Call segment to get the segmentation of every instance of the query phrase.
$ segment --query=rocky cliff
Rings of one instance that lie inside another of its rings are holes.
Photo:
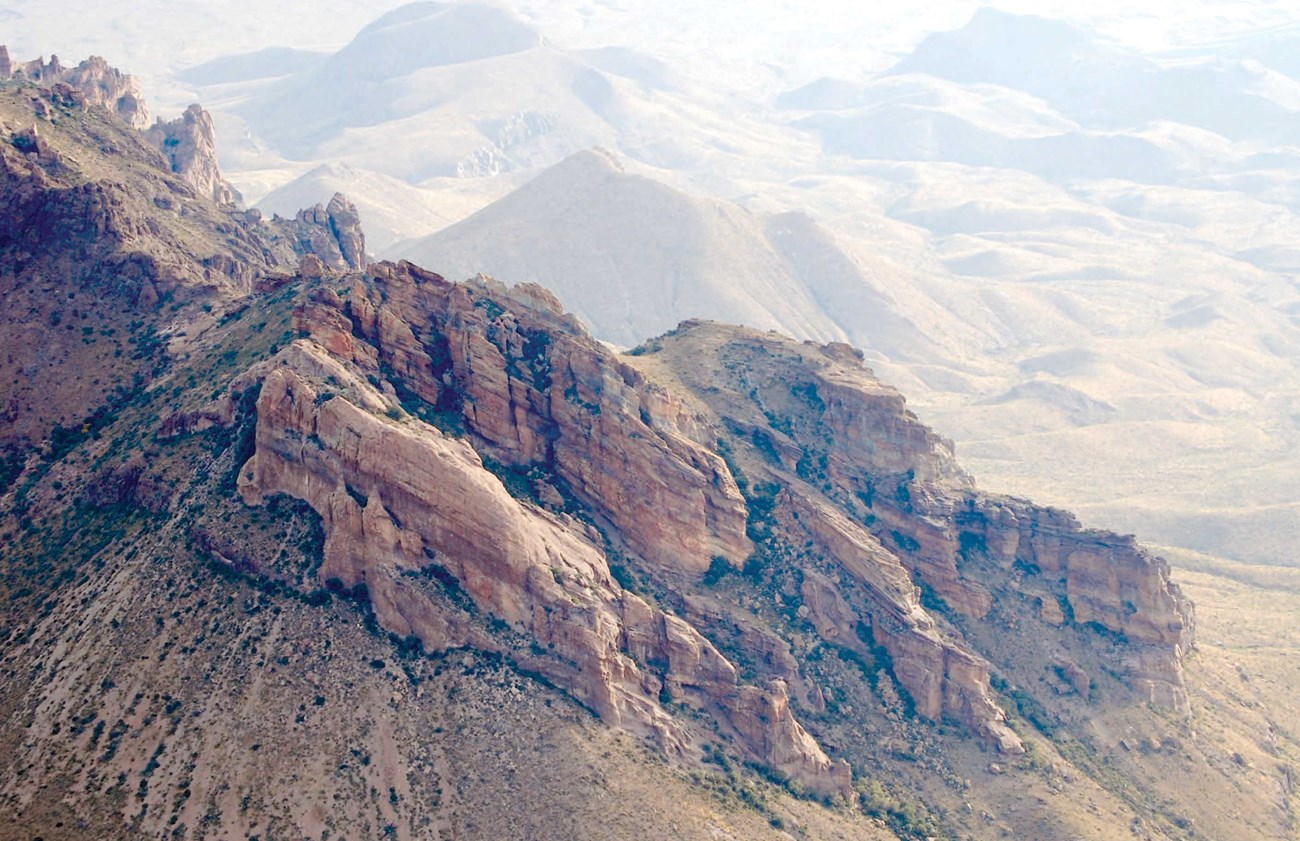
[[[184,309],[188,317],[208,303],[251,292],[255,280],[277,266],[292,267],[298,258],[280,234],[237,213],[221,211],[173,172],[155,148],[110,112],[68,94],[68,88],[0,82],[0,275],[6,331],[3,342],[6,361],[19,375],[0,384],[0,403],[9,421],[0,432],[0,443],[26,441],[28,446],[41,442],[55,426],[78,427],[116,391],[151,378],[161,357],[164,325],[153,322],[165,305]],[[103,168],[104,156],[125,162],[112,170]]]
[[[221,205],[241,202],[240,194],[222,177],[217,160],[215,128],[210,115],[197,104],[190,105],[181,116],[169,121],[160,118],[150,127],[148,109],[142,97],[138,80],[110,66],[102,57],[94,56],[71,68],[64,67],[55,55],[47,64],[42,57],[23,63],[13,63],[5,46],[0,45],[0,81],[27,83],[53,92],[56,101],[77,107],[101,107],[114,114],[133,129],[143,132],[148,141],[162,152],[171,170],[202,195]]]
[[[415,635],[430,652],[468,644],[499,646],[442,613],[409,579],[433,565],[455,577],[479,608],[526,636],[541,654],[517,655],[522,663],[563,686],[612,724],[651,736],[671,754],[696,754],[693,736],[660,703],[666,696],[713,714],[753,759],[822,793],[848,792],[849,766],[832,762],[795,719],[782,683],[762,688],[740,684],[735,668],[695,628],[621,587],[610,571],[605,540],[594,526],[510,496],[473,447],[398,409],[372,382],[403,390],[415,412],[455,402],[475,438],[522,469],[536,469],[573,494],[647,560],[698,576],[714,550],[743,551],[744,505],[724,463],[681,435],[669,402],[644,399],[626,382],[634,374],[579,329],[542,290],[459,286],[413,267],[379,264],[365,275],[346,278],[345,296],[323,287],[301,311],[297,329],[308,336],[273,360],[261,383],[255,453],[240,476],[241,494],[252,504],[278,493],[303,499],[322,515],[326,534],[321,580],[335,578],[348,588],[364,585],[382,626],[400,636]],[[427,354],[436,352],[446,367],[439,373]],[[418,376],[398,376],[395,365]]]
[[[915,645],[930,622],[916,600],[930,592],[931,610],[955,613],[955,625],[978,626],[999,610],[998,597],[1021,599],[1031,591],[1051,625],[1093,626],[1128,642],[1127,669],[1143,699],[1188,713],[1181,663],[1194,641],[1193,607],[1171,580],[1168,564],[1137,547],[1131,538],[1085,529],[1068,513],[978,491],[954,461],[951,445],[920,423],[897,392],[876,380],[857,353],[844,345],[819,346],[705,322],[689,322],[630,357],[633,361],[681,384],[719,428],[730,430],[749,455],[749,477],[780,489],[773,505],[869,590],[888,620],[873,625],[873,637],[904,665],[899,675],[925,715],[936,717],[950,711],[981,729],[1000,717],[988,697],[989,666],[960,642],[947,641],[941,658],[932,644]],[[943,664],[950,655],[959,666],[951,676]]]
[[[285,220],[281,223],[287,226],[296,240],[299,252],[315,254],[326,267],[336,270],[361,269],[366,266],[365,238],[356,207],[342,194],[336,193],[325,206],[320,204],[302,210],[291,220]]]
[[[716,715],[751,755],[816,790],[842,789],[848,780],[795,719],[787,698],[819,695],[781,636],[767,637],[760,616],[739,617],[710,592],[709,583],[755,561],[798,565],[800,613],[826,642],[887,666],[918,715],[931,720],[957,719],[1006,755],[1024,751],[990,682],[993,667],[951,617],[983,623],[1014,570],[1032,570],[1044,604],[1065,605],[1077,627],[1096,626],[1128,640],[1130,679],[1144,698],[1187,712],[1180,662],[1192,639],[1191,607],[1168,580],[1168,567],[1117,537],[1083,531],[1062,513],[980,493],[953,462],[950,446],[919,423],[896,392],[878,383],[847,347],[814,346],[707,323],[690,324],[637,355],[621,360],[590,337],[541,289],[482,280],[457,285],[410,265],[377,264],[365,273],[332,278],[309,295],[295,318],[301,341],[269,365],[258,402],[257,449],[239,481],[247,502],[283,492],[309,502],[325,521],[327,540],[321,575],[366,588],[382,626],[436,649],[482,643],[401,582],[433,561],[449,571],[479,606],[570,666],[525,656],[526,663],[575,693],[613,724],[651,733],[672,752],[687,752],[692,737],[665,713],[658,699],[675,697]],[[738,683],[738,669],[691,624],[697,617],[705,631],[725,618],[788,664],[753,674],[766,691]],[[611,576],[611,551],[684,600],[683,622],[629,593]],[[524,501],[511,500],[483,460],[521,484]],[[753,576],[762,585],[791,571],[774,569]]]
[[[345,335],[331,338],[345,347],[359,340],[373,347],[379,364],[394,372],[401,393],[458,418],[478,437],[491,455],[519,469],[544,466],[562,486],[611,523],[630,548],[654,562],[699,575],[717,554],[739,563],[749,553],[744,502],[722,459],[696,441],[695,422],[671,395],[652,385],[588,335],[548,292],[530,285],[510,290],[489,281],[473,286],[449,284],[405,264],[400,269],[387,264],[368,274],[368,282],[351,286],[346,297],[322,296],[304,311],[304,330],[317,319]]]

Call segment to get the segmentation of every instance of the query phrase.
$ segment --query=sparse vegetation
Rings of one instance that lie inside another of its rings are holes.
[[[963,639],[976,663],[995,662],[994,690],[1033,749],[1022,760],[993,755],[960,717],[960,703],[929,721],[902,683],[916,663],[893,662],[895,625],[917,617],[885,607],[868,565],[889,548],[908,565],[922,544],[902,514],[922,514],[937,488],[896,471],[862,476],[828,430],[820,381],[770,373],[821,351],[771,339],[750,357],[730,358],[736,382],[710,373],[682,403],[698,426],[663,446],[691,452],[673,469],[700,471],[707,489],[714,460],[689,447],[708,434],[744,495],[754,552],[740,567],[716,555],[700,582],[637,557],[607,516],[581,504],[550,463],[483,462],[530,513],[602,549],[618,585],[704,633],[751,685],[784,687],[797,718],[835,758],[849,758],[857,775],[852,801],[812,797],[802,785],[752,760],[763,748],[745,744],[728,696],[681,678],[692,653],[717,660],[705,645],[645,653],[669,621],[620,626],[620,613],[645,610],[566,557],[554,556],[529,586],[567,588],[571,599],[501,616],[480,606],[487,583],[466,573],[476,547],[442,553],[409,541],[365,573],[337,554],[322,584],[326,521],[391,501],[394,488],[341,479],[324,520],[308,503],[277,495],[249,507],[238,492],[239,473],[257,448],[257,385],[230,395],[230,382],[298,337],[305,291],[292,281],[243,305],[165,295],[158,312],[113,326],[88,326],[81,301],[38,312],[81,347],[124,345],[99,402],[46,425],[48,447],[0,449],[3,551],[0,555],[0,741],[16,755],[0,806],[0,825],[49,827],[116,838],[126,817],[132,833],[197,838],[234,834],[271,838],[301,832],[306,808],[328,837],[562,837],[660,834],[821,837],[1042,837],[1042,825],[1094,827],[1108,820],[1173,840],[1207,836],[1204,813],[1166,779],[1186,779],[1255,804],[1261,825],[1291,817],[1297,746],[1286,715],[1286,649],[1275,628],[1253,629],[1264,642],[1200,685],[1194,722],[1137,705],[1122,664],[1131,647],[1124,634],[1074,622],[1063,584],[1029,562],[994,559],[988,522],[953,518],[961,574],[994,596],[988,617],[958,612],[910,567],[929,618],[926,641]],[[416,436],[430,423],[502,458],[469,424],[446,337],[422,325],[418,339],[431,359],[436,404],[419,397],[391,359],[353,372],[400,401],[388,414]],[[613,423],[621,409],[551,360],[562,349],[549,332],[523,329],[508,364],[518,393],[545,392]],[[679,762],[603,725],[591,708],[654,699],[676,720],[660,737],[687,745]],[[636,662],[646,677],[617,683],[615,700],[585,690],[573,676]],[[556,644],[566,633],[597,633],[615,657],[576,663]],[[809,523],[812,502],[869,527],[836,543]],[[187,337],[157,328],[195,310],[225,313],[205,333]],[[498,330],[523,319],[475,287],[476,306]],[[645,363],[674,365],[676,332],[634,351]],[[313,379],[316,407],[354,398],[346,385],[322,375]],[[325,429],[285,440],[312,460],[330,458]],[[234,240],[234,218],[218,217],[204,248]],[[1055,598],[1067,622],[1051,630],[1037,610]],[[1091,705],[1069,687],[1089,682],[1104,702]],[[389,506],[398,531],[412,527],[406,507]],[[956,693],[956,660],[935,691]],[[1030,806],[993,815],[1012,792]],[[86,118],[61,115],[53,136]],[[1221,662],[1203,652],[1193,663],[1208,671]],[[689,347],[693,372],[711,355]],[[703,767],[690,762],[692,744],[703,748]],[[101,125],[105,142],[128,142]]]

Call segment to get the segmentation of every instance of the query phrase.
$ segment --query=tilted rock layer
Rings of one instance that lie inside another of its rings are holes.
[[[1032,583],[1055,608],[1064,603],[1076,625],[1094,625],[1128,640],[1130,674],[1146,699],[1186,712],[1187,697],[1181,674],[1181,659],[1194,642],[1193,606],[1170,580],[1168,564],[1137,547],[1131,538],[1082,529],[1073,515],[1023,501],[979,492],[954,461],[951,445],[918,422],[897,392],[876,380],[856,352],[844,345],[819,346],[706,322],[689,322],[633,359],[649,371],[660,371],[680,384],[719,425],[736,431],[766,454],[751,466],[751,479],[762,475],[788,488],[778,499],[813,541],[868,590],[881,620],[873,625],[876,642],[891,650],[899,675],[923,714],[934,718],[948,711],[981,729],[997,727],[1000,716],[988,696],[989,667],[959,642],[927,640],[927,618],[910,586],[913,579],[966,620],[984,620],[995,606],[993,588],[1008,592]]]
[[[662,766],[700,790],[755,804],[754,770],[852,805],[824,814],[927,826],[918,797],[959,837],[1107,837],[1140,816],[1153,838],[1188,838],[1173,819],[1161,829],[1165,773],[1199,752],[1206,775],[1221,776],[1223,751],[1148,703],[1188,710],[1180,660],[1193,642],[1192,612],[1161,562],[1124,537],[1084,529],[1067,513],[981,492],[956,464],[950,444],[919,422],[847,345],[814,345],[729,326],[693,321],[622,356],[592,339],[546,290],[479,279],[459,285],[408,264],[368,264],[358,213],[343,196],[284,220],[227,205],[199,157],[164,156],[169,138],[203,140],[205,117],[196,110],[153,142],[69,81],[55,60],[0,85],[0,352],[12,371],[0,384],[0,592],[9,608],[0,624],[0,748],[16,757],[0,774],[0,826],[53,838],[72,821],[95,837],[268,835],[427,838],[453,802],[485,789],[481,760],[435,756],[457,742],[502,761],[483,773],[515,791],[518,751],[415,709],[455,713],[483,664],[512,675],[510,692],[621,745],[637,741],[597,728],[598,720],[645,738],[680,761]],[[533,757],[561,777],[569,799],[539,796],[553,807],[607,802],[599,769],[545,749]],[[490,714],[504,743],[555,734],[515,718],[510,704]],[[503,837],[488,808],[473,806],[474,837]],[[679,837],[675,802],[662,824]],[[118,79],[89,65],[82,79]],[[1,52],[4,75],[21,75]]]
[[[1084,531],[1066,514],[980,493],[952,459],[951,447],[908,412],[900,395],[877,381],[846,345],[815,346],[708,323],[687,324],[634,356],[621,357],[591,338],[546,290],[482,279],[459,285],[408,264],[367,264],[356,208],[340,195],[287,221],[212,206],[222,195],[201,193],[137,133],[96,131],[142,161],[125,185],[97,183],[76,168],[76,119],[12,132],[0,149],[7,265],[5,304],[28,309],[54,273],[144,316],[168,297],[244,309],[284,287],[302,296],[294,318],[297,340],[243,374],[223,404],[163,420],[168,435],[238,422],[234,396],[259,384],[254,455],[239,474],[240,493],[251,504],[282,493],[306,501],[323,519],[327,540],[317,580],[363,591],[384,629],[434,650],[468,646],[502,651],[564,688],[613,724],[650,735],[669,751],[697,756],[704,738],[671,707],[684,703],[712,721],[747,756],[819,792],[845,792],[850,768],[829,755],[798,717],[826,708],[825,691],[809,674],[800,622],[828,646],[852,652],[870,673],[887,672],[923,719],[956,718],[1004,753],[1023,749],[992,686],[994,670],[974,625],[968,639],[953,622],[987,623],[1012,583],[1032,591],[1046,624],[1101,627],[1123,638],[1125,666],[1142,698],[1186,709],[1179,659],[1191,642],[1190,609],[1169,582],[1167,568],[1122,538]],[[103,396],[78,385],[83,402],[52,416],[34,393],[14,393],[8,430],[39,441],[53,423],[83,419]],[[713,586],[743,567],[761,595],[800,610],[778,631],[761,607],[739,610]],[[1,101],[6,125],[23,124],[23,106],[94,117],[86,104],[16,86]],[[455,582],[478,611],[504,626],[483,626],[449,604],[429,581]],[[1044,652],[1077,686],[1086,688],[1089,671],[1066,652]],[[203,136],[204,114],[192,108],[187,130]],[[733,636],[739,649],[725,654],[711,638]],[[25,341],[12,352],[25,360],[40,344]],[[628,570],[645,588],[631,592]]]
[[[381,264],[343,297],[324,289],[304,314],[303,328],[319,335],[324,346],[362,362],[361,353],[394,374],[395,385],[424,404],[456,415],[497,459],[518,466],[544,465],[583,502],[612,524],[630,548],[651,561],[689,572],[702,573],[715,555],[739,562],[749,553],[745,504],[722,458],[695,440],[697,419],[683,412],[680,404],[586,334],[549,293],[531,285],[507,290],[499,284],[454,285],[411,266]]]
[[[427,423],[381,416],[388,401],[358,374],[379,372],[374,346],[342,342],[329,327],[283,351],[263,379],[257,405],[256,452],[239,477],[241,493],[252,505],[281,492],[307,501],[323,517],[327,538],[320,575],[352,587],[364,583],[380,623],[395,634],[417,636],[427,650],[489,642],[441,612],[409,579],[432,564],[454,576],[478,607],[526,634],[550,654],[529,664],[565,687],[612,724],[652,735],[671,753],[688,751],[687,733],[659,704],[662,691],[713,713],[747,745],[756,759],[822,793],[848,791],[849,768],[832,762],[795,719],[780,683],[764,689],[739,684],[735,667],[688,623],[660,611],[617,585],[592,527],[513,498],[466,441],[449,438]],[[369,280],[393,290],[419,282],[443,293],[467,293],[433,275],[381,266]],[[341,344],[350,366],[327,352],[328,343]],[[321,382],[340,388],[342,396],[321,393]],[[656,531],[661,547],[669,537]]]
[[[308,501],[323,517],[328,537],[320,577],[365,587],[381,625],[430,649],[490,644],[482,633],[438,609],[410,578],[435,565],[455,578],[478,606],[548,652],[522,658],[618,726],[652,734],[670,751],[689,752],[692,734],[661,705],[669,697],[712,714],[755,758],[819,791],[844,790],[849,770],[833,762],[796,719],[789,699],[819,697],[784,642],[729,614],[700,581],[738,567],[757,550],[797,544],[818,559],[801,573],[804,613],[822,639],[888,665],[920,716],[959,719],[1003,753],[1023,751],[991,686],[992,666],[953,627],[921,604],[925,587],[955,613],[980,622],[991,612],[999,574],[1022,566],[1051,581],[1079,625],[1093,623],[1129,639],[1132,678],[1147,699],[1186,709],[1179,662],[1192,637],[1190,607],[1169,581],[1167,568],[1125,539],[1081,530],[1066,514],[980,493],[953,462],[950,445],[920,424],[893,390],[879,384],[848,348],[812,346],[713,324],[686,325],[648,353],[622,359],[589,337],[546,291],[527,285],[509,289],[487,278],[459,285],[407,264],[380,263],[363,274],[325,275],[297,311],[299,341],[262,369],[255,454],[240,476],[240,490],[250,504],[280,492]],[[608,557],[614,550],[688,596],[684,621],[629,592],[613,577]],[[772,666],[747,686],[734,666],[692,623],[732,621]],[[745,464],[762,516],[753,512],[719,443],[729,437],[731,458]],[[484,461],[525,483],[528,499],[514,499]]]

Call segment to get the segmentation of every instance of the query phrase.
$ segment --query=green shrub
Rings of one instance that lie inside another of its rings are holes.
[[[704,575],[703,579],[703,583],[708,586],[715,586],[728,574],[734,571],[734,569],[729,561],[724,557],[715,554],[711,560],[710,565]]]

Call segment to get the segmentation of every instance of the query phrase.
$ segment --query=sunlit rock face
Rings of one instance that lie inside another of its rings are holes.
[[[849,347],[813,345],[705,322],[690,322],[637,355],[620,358],[595,341],[542,289],[525,285],[509,290],[488,278],[457,285],[413,266],[379,263],[360,274],[324,274],[295,317],[301,339],[260,372],[256,453],[240,474],[240,489],[249,504],[282,492],[307,501],[322,516],[328,536],[320,575],[351,588],[363,583],[383,627],[434,648],[495,644],[472,625],[441,609],[408,580],[434,563],[455,578],[477,605],[560,658],[537,657],[537,667],[617,725],[652,734],[671,752],[690,752],[693,735],[660,705],[664,697],[683,698],[715,714],[762,762],[819,790],[833,791],[849,778],[797,721],[789,698],[816,699],[785,643],[751,627],[741,633],[774,664],[767,688],[744,685],[732,663],[699,631],[723,615],[690,593],[720,569],[736,568],[776,539],[800,544],[819,561],[802,573],[804,614],[823,639],[887,661],[918,715],[930,720],[954,717],[1004,754],[1024,750],[991,686],[991,664],[922,603],[925,588],[948,610],[977,622],[988,621],[1009,570],[1031,568],[1079,624],[1093,623],[1129,639],[1131,677],[1149,699],[1186,711],[1179,660],[1191,641],[1190,607],[1169,581],[1167,568],[1120,537],[1084,531],[1064,513],[980,493],[952,459],[951,445],[919,423],[897,392],[879,383]],[[612,574],[608,554],[616,546],[682,592],[687,609],[679,618],[626,591]],[[760,442],[765,457],[738,483],[737,449]],[[513,497],[492,470],[519,477],[527,498]]]

